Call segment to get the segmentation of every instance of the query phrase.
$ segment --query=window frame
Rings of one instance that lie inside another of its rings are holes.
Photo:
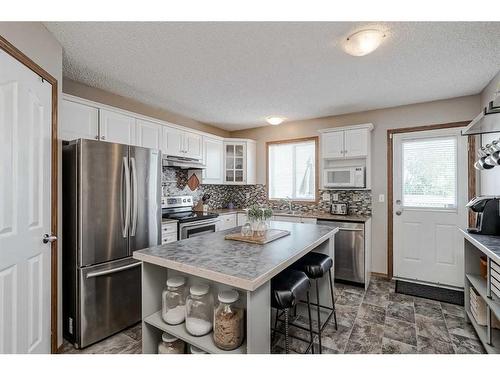
[[[314,141],[315,149],[315,153],[314,157],[315,161],[315,169],[314,167],[315,176],[314,181],[315,179],[314,200],[292,199],[292,202],[296,203],[311,204],[317,204],[319,197],[319,136],[314,136],[312,137],[306,137],[275,141],[270,141],[266,142],[266,192],[267,198],[269,202],[279,202],[285,198],[275,199],[277,198],[271,199],[270,196],[270,185],[269,183],[270,179],[269,172],[270,174],[269,161],[269,147],[273,145],[286,144],[307,142]]]

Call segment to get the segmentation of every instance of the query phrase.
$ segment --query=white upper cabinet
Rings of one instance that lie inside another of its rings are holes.
[[[362,129],[358,129],[346,130],[344,133],[345,139],[344,156],[347,158],[354,158],[367,157],[368,153],[368,140],[370,135],[367,127]]]
[[[98,108],[89,106],[66,100],[62,100],[61,111],[61,119],[59,129],[59,138],[67,141],[80,138],[91,139],[99,139],[99,112]]]
[[[148,121],[137,119],[136,124],[136,131],[137,145],[143,147],[155,149],[160,149],[162,144],[162,127],[160,124]]]
[[[203,184],[223,184],[224,175],[223,170],[224,146],[222,140],[207,137],[203,137],[204,163],[206,167],[203,171],[202,176]]]
[[[165,126],[163,128],[163,139],[162,144],[163,142],[162,152],[167,155],[176,156],[184,156],[183,152],[184,148],[183,131],[179,129]]]
[[[368,157],[370,148],[369,146],[370,132],[373,127],[371,124],[355,126],[343,129],[326,129],[321,131],[321,154],[323,159],[345,159],[364,158]]]
[[[100,140],[110,142],[132,145],[136,145],[136,139],[135,135],[136,127],[136,120],[134,117],[125,115],[117,112],[110,111],[106,109],[100,109],[99,114],[100,122],[99,120],[100,130]]]
[[[163,129],[163,143],[162,152],[167,155],[183,157],[201,160],[203,157],[203,139],[201,135],[172,127],[164,126]]]
[[[184,156],[187,157],[200,160],[203,158],[203,137],[198,134],[190,132],[184,132],[183,137],[184,135]]]
[[[321,138],[322,154],[323,158],[344,158],[344,131],[332,131],[334,132],[324,133]]]
[[[256,146],[255,141],[249,140],[239,140],[229,141],[230,140],[224,142],[224,183],[237,185],[252,184],[256,184]]]

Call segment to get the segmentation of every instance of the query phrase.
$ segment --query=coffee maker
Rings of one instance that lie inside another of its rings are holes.
[[[500,196],[480,196],[471,200],[466,206],[476,213],[476,222],[475,227],[467,229],[469,233],[489,235],[500,235]]]

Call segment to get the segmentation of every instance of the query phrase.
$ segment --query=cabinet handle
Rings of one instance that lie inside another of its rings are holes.
[[[105,136],[101,136],[101,140],[105,140]]]
[[[99,140],[99,136],[97,134],[95,137],[96,140]]]

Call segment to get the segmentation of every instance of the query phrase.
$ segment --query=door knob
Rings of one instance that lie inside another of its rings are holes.
[[[45,233],[42,240],[44,244],[49,243],[55,242],[57,240],[57,236],[46,234]]]
[[[402,211],[399,211],[399,210],[395,212],[396,214],[396,215],[400,216],[402,213]]]

